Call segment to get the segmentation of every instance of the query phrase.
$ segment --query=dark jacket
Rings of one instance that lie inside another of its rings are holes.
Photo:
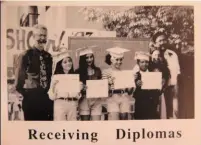
[[[135,103],[135,119],[159,119],[159,113],[157,109],[159,102],[159,96],[161,95],[161,91],[159,90],[143,90],[142,91],[141,86],[137,86],[137,81],[140,80],[141,80],[141,73],[139,72],[137,72],[138,76],[139,77],[135,79],[136,87],[136,89],[134,93]]]
[[[43,50],[43,51],[38,50],[38,49],[34,47],[31,49],[27,50],[19,56],[18,65],[17,64],[16,75],[16,83],[15,81],[16,90],[23,95],[25,91],[27,88],[33,90],[33,89],[40,90],[45,91],[43,92],[48,92],[50,85],[52,73],[52,58],[51,54]],[[40,85],[40,58],[41,54],[43,56],[46,68],[47,86],[45,89],[41,88]],[[26,85],[26,89],[25,87]]]

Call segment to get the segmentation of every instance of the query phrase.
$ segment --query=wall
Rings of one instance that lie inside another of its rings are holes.
[[[19,23],[20,16],[19,18],[20,14],[19,7],[15,6],[9,6],[11,7],[7,8],[6,13],[6,26],[8,27],[12,27],[16,28],[20,26],[20,21]]]

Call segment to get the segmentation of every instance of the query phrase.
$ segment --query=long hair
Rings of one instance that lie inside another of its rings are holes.
[[[56,68],[54,74],[65,74],[63,69],[62,64],[63,59],[61,60],[56,64]],[[73,63],[72,66],[70,70],[69,69],[69,74],[74,74],[74,68]],[[70,60],[72,62],[72,58],[70,57],[68,57]]]
[[[87,71],[88,65],[86,61],[86,57],[87,59],[86,55],[82,55],[84,56],[80,56],[79,61],[79,65],[78,69],[80,76],[80,80],[84,82],[88,79],[88,72]],[[93,61],[91,65],[91,68],[95,70],[97,67],[96,68],[94,61],[95,63],[95,58],[93,54],[92,53]]]
[[[112,64],[111,59],[111,55],[108,53],[105,57],[105,62],[106,64],[111,65]]]

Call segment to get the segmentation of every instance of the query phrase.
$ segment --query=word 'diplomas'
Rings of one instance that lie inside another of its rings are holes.
[[[116,139],[119,140],[132,140],[133,142],[137,142],[137,140],[144,139],[170,139],[181,138],[182,136],[182,131],[180,130],[173,130],[175,131],[171,130],[167,131],[168,130],[151,130],[153,131],[143,128],[141,130],[137,131],[133,131],[130,129],[116,129]]]

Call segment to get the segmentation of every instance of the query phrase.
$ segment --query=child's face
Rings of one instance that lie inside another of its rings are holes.
[[[141,71],[146,71],[148,69],[149,61],[145,60],[142,59],[141,61],[140,59],[138,64]]]
[[[123,57],[121,58],[113,58],[111,59],[112,63],[112,65],[115,67],[113,68],[120,69],[121,65],[122,65]]]
[[[151,59],[152,57],[152,61],[156,63],[160,61],[161,60],[160,51],[159,50],[155,50],[152,54]]]
[[[62,62],[62,66],[64,70],[69,71],[72,67],[73,63],[72,65],[72,60],[68,57],[67,57],[63,59]]]
[[[89,67],[90,66],[93,64],[94,60],[93,54],[87,54],[86,57],[86,61]]]
[[[7,91],[10,92],[8,93],[13,92],[14,85],[12,84],[8,84],[7,87]]]

